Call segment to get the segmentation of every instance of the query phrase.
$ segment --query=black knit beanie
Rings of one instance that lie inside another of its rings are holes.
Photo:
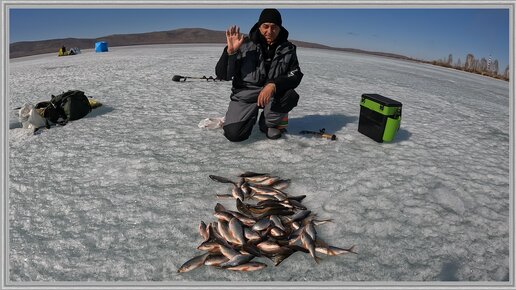
[[[276,9],[264,9],[261,13],[259,18],[258,25],[260,25],[264,23],[273,23],[280,26],[282,25],[282,20],[280,12]]]

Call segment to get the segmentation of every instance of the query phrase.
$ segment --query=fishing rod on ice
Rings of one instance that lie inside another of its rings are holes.
[[[210,80],[215,82],[216,81],[223,81],[223,80],[215,78],[212,76],[207,77],[205,76],[200,77],[184,76],[178,75],[174,75],[172,79],[172,81],[179,82],[184,82],[188,79],[194,79],[205,80],[209,82]]]

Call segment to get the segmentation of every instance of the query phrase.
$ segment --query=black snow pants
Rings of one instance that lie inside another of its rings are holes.
[[[225,118],[225,122],[223,128],[225,137],[232,142],[239,142],[248,139],[251,134],[254,125],[258,117],[259,108],[256,103],[248,103],[240,101],[231,100]],[[295,90],[291,89],[285,92],[282,96],[274,96],[268,104],[264,108],[260,120],[260,129],[264,131],[268,128],[278,126],[281,121],[293,108],[297,106],[299,96]]]

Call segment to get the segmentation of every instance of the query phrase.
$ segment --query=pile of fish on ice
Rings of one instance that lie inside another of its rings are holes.
[[[269,259],[277,266],[296,251],[307,253],[318,263],[320,259],[315,253],[320,253],[331,256],[342,255],[348,253],[356,253],[353,246],[347,249],[329,245],[317,236],[316,226],[327,223],[332,219],[317,219],[315,214],[306,208],[301,202],[306,196],[290,196],[284,191],[290,184],[290,180],[281,178],[264,173],[245,172],[239,176],[238,183],[220,176],[210,175],[211,179],[219,182],[233,184],[231,194],[217,194],[218,198],[231,197],[236,199],[236,211],[226,209],[221,203],[216,203],[214,215],[218,220],[207,225],[202,220],[199,226],[199,232],[203,240],[197,249],[206,252],[187,261],[178,269],[179,273],[191,271],[204,265],[235,271],[252,271],[264,269],[268,264],[252,260],[257,257],[264,257]],[[253,200],[253,203],[246,203],[245,200]]]

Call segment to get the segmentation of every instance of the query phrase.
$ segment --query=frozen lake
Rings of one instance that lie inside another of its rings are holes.
[[[57,53],[10,60],[9,109],[50,99],[50,95],[73,89],[81,90],[105,104],[83,119],[33,135],[11,122],[9,133],[9,260],[11,281],[302,281],[324,282],[379,281],[508,281],[510,245],[509,161],[509,83],[480,76],[428,65],[364,55],[299,48],[298,54],[304,78],[297,90],[302,98],[290,115],[289,134],[279,140],[269,140],[255,127],[250,139],[242,143],[231,143],[223,137],[221,130],[199,129],[197,125],[203,118],[224,116],[228,104],[231,84],[227,82],[190,81],[179,83],[171,81],[173,75],[210,76],[223,49],[221,45],[160,45],[110,48],[110,52],[100,54],[85,50],[81,55],[57,58]],[[229,186],[211,181],[207,175],[212,174],[233,178],[244,171],[268,172],[293,181],[287,193],[307,196],[303,203],[321,218],[332,218],[335,222],[318,226],[318,235],[331,244],[340,247],[355,245],[359,254],[325,258],[318,265],[308,254],[296,253],[275,268],[269,260],[259,259],[269,266],[261,271],[242,273],[204,267],[182,274],[175,273],[184,262],[202,252],[195,248],[202,242],[197,230],[199,222],[214,222],[213,209],[217,202],[234,210],[234,200],[216,198],[216,193],[229,193]],[[393,142],[380,144],[357,132],[361,97],[362,93],[378,93],[403,103],[401,128]],[[338,136],[336,142],[299,135],[300,130],[318,130],[322,128]],[[9,110],[11,121],[16,119],[15,111]]]

